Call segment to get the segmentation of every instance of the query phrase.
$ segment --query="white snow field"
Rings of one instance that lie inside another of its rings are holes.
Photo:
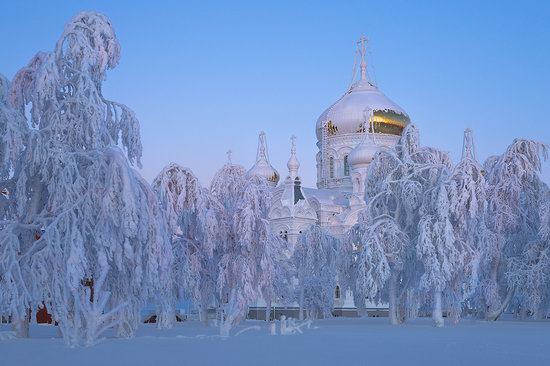
[[[218,328],[206,327],[198,322],[179,323],[171,330],[157,330],[154,324],[139,326],[137,337],[130,339],[106,338],[93,347],[68,348],[52,326],[32,326],[30,339],[6,339],[7,332],[0,335],[0,365],[82,366],[125,365],[131,366],[198,365],[279,365],[371,365],[375,366],[392,365],[479,365],[488,366],[523,365],[550,365],[550,321],[507,321],[489,322],[465,320],[456,325],[448,324],[442,328],[434,328],[430,319],[422,319],[399,326],[391,326],[386,318],[335,318],[313,322],[310,328],[302,327],[302,334],[272,336],[267,323],[259,321],[246,321],[233,329],[229,338],[223,339],[218,336]],[[1,325],[0,331],[9,331],[8,325]]]

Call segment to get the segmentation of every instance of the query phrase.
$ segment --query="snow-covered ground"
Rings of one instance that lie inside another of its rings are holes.
[[[550,321],[530,322],[509,321],[487,322],[464,320],[458,325],[447,324],[444,328],[435,328],[429,319],[422,319],[403,326],[389,326],[387,318],[338,318],[316,321],[310,328],[302,327],[303,333],[285,336],[272,336],[266,323],[259,321],[247,321],[234,329],[231,334],[250,328],[238,335],[224,340],[217,335],[217,328],[206,327],[197,322],[181,323],[171,330],[157,330],[154,325],[142,325],[134,339],[104,339],[96,347],[67,349],[62,339],[56,337],[56,329],[51,326],[33,326],[31,330],[33,338],[25,340],[12,339],[0,340],[0,366],[27,365],[55,366],[76,365],[82,366],[125,365],[137,366],[196,365],[347,365],[408,365],[482,365],[486,366],[525,365],[550,365]],[[8,326],[2,324],[0,331],[8,331]]]

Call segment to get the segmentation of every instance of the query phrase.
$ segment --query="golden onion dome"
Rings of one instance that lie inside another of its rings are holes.
[[[367,118],[366,115],[372,110],[372,123],[375,133],[396,135],[400,135],[406,125],[410,123],[409,117],[405,111],[387,97],[367,80],[366,77],[362,77],[359,81],[354,84],[346,94],[321,114],[317,121],[316,128],[317,139],[321,141],[323,127],[326,126],[327,136],[334,136],[347,134],[364,133]]]

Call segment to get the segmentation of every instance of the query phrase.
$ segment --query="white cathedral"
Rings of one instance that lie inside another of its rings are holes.
[[[246,176],[258,175],[266,178],[273,189],[273,201],[269,216],[272,230],[291,243],[295,244],[299,235],[310,225],[317,224],[325,228],[335,236],[340,237],[357,222],[358,214],[365,206],[365,180],[368,166],[377,150],[384,146],[392,147],[396,145],[404,128],[411,122],[405,111],[387,97],[374,85],[367,78],[365,55],[366,39],[362,38],[358,43],[358,52],[361,59],[359,80],[352,84],[348,91],[320,115],[316,124],[317,145],[319,149],[316,157],[317,165],[317,188],[307,188],[302,186],[299,174],[299,163],[293,136],[290,160],[287,164],[289,176],[279,185],[280,176],[276,169],[270,164],[265,134],[260,133],[256,161]],[[335,308],[355,308],[350,296],[340,296],[339,287],[335,292]]]
[[[410,121],[406,112],[387,97],[367,79],[365,56],[366,39],[359,40],[359,53],[361,57],[359,80],[352,85],[346,93],[320,115],[316,124],[317,145],[319,149],[316,157],[317,165],[317,188],[307,188],[302,186],[299,174],[299,164],[293,137],[292,142],[291,156],[287,164],[289,176],[279,185],[280,174],[270,165],[265,134],[260,133],[256,161],[247,174],[249,176],[257,175],[264,177],[273,188],[273,202],[269,216],[272,229],[291,243],[295,243],[300,233],[310,225],[316,223],[327,229],[336,236],[340,236],[356,222],[359,211],[365,206],[364,195],[365,189],[364,185],[367,168],[377,150],[382,146],[395,146],[399,139],[404,128]]]

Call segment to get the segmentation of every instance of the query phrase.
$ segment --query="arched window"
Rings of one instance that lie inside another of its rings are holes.
[[[349,176],[350,174],[350,169],[348,161],[348,155],[345,155],[344,158],[344,176]]]
[[[341,295],[341,291],[339,286],[337,284],[335,291],[335,297],[336,299],[340,299]]]
[[[335,158],[331,157],[329,159],[329,170],[330,178],[334,178],[334,159]]]

